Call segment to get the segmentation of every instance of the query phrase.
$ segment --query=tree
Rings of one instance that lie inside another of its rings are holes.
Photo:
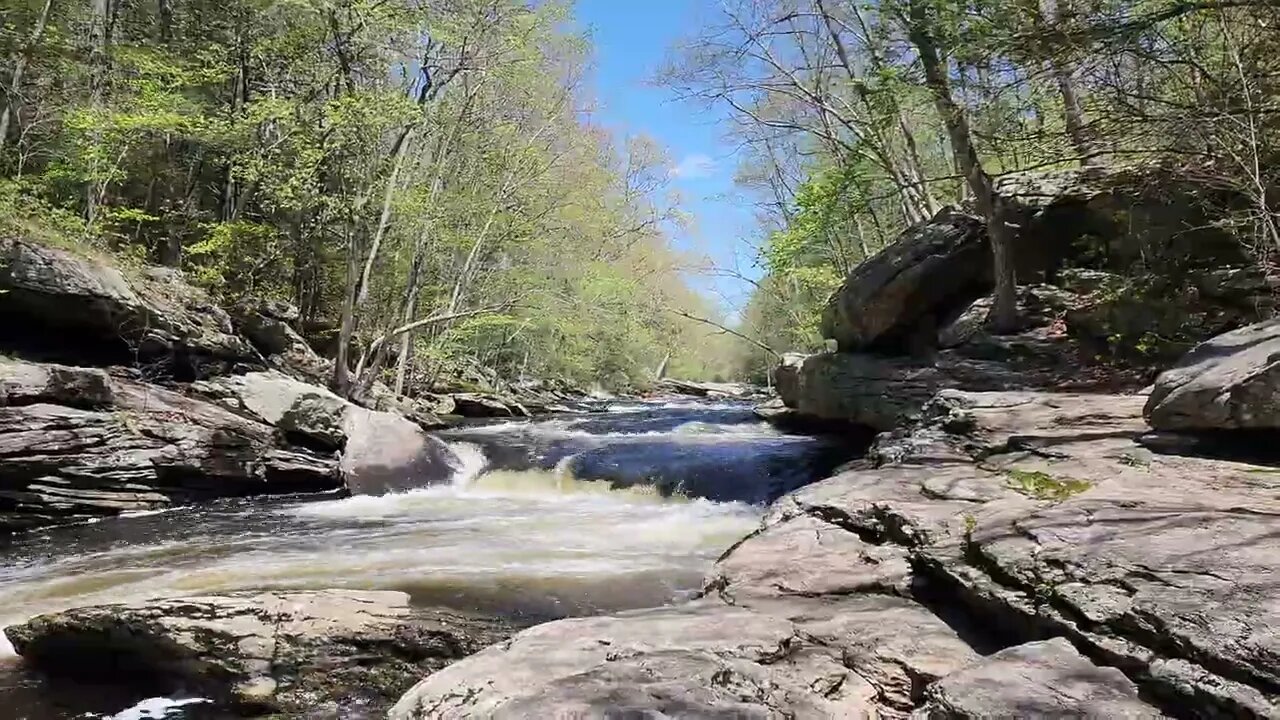
[[[995,299],[991,313],[992,326],[998,331],[1010,331],[1016,328],[1018,319],[1015,269],[1012,250],[1014,238],[1013,230],[1006,221],[991,179],[979,158],[966,112],[955,100],[947,70],[940,55],[935,29],[939,21],[935,0],[909,0],[902,17],[911,42],[917,51],[927,87],[932,93],[937,112],[945,125],[956,162],[964,176],[979,212],[986,222],[993,258],[993,272],[995,280]]]
[[[0,57],[9,58],[8,129],[0,146],[0,221],[8,231],[59,238],[61,243],[179,267],[225,302],[264,297],[291,301],[300,309],[299,327],[334,360],[333,387],[360,400],[380,381],[409,394],[455,383],[532,376],[578,382],[643,383],[668,351],[673,372],[719,373],[725,346],[703,340],[709,331],[665,308],[718,318],[681,275],[691,261],[672,250],[667,239],[681,213],[666,191],[666,156],[649,141],[618,142],[588,120],[590,45],[569,23],[570,5],[514,0],[333,0],[277,5],[241,0],[139,3],[126,0],[72,0],[28,7],[11,15],[13,27],[0,32]]]

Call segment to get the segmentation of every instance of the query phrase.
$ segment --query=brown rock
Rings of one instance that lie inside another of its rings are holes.
[[[18,653],[44,672],[98,682],[127,682],[145,685],[159,693],[181,690],[200,694],[245,714],[271,713],[277,717],[373,717],[390,704],[424,672],[436,670],[507,634],[501,623],[444,611],[411,608],[405,593],[327,590],[299,592],[250,593],[158,600],[136,604],[87,607],[39,617],[5,630]]]

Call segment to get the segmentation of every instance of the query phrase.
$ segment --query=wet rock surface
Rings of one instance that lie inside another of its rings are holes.
[[[1280,481],[1270,467],[1151,452],[1136,441],[1146,432],[1143,396],[1014,391],[970,392],[947,390],[925,405],[916,423],[882,435],[867,457],[839,475],[791,493],[774,504],[761,529],[727,552],[710,576],[702,598],[688,605],[542,625],[427,678],[404,697],[391,715],[396,718],[511,717],[568,712],[596,718],[628,713],[674,716],[796,717],[1280,717],[1280,621],[1275,600],[1275,558],[1280,556]]]
[[[272,428],[209,402],[98,369],[50,365],[7,359],[0,361],[0,387],[4,395],[0,411],[0,534],[217,497],[326,491],[342,487],[335,456],[285,443]]]
[[[125,682],[148,688],[149,693],[179,693],[208,698],[228,711],[250,715],[267,714],[288,718],[320,717],[379,718],[389,705],[420,677],[507,635],[510,628],[491,620],[444,611],[411,607],[404,592],[328,591],[254,593],[168,599],[138,604],[89,607],[38,617],[5,631],[24,660],[47,672],[92,681]]]

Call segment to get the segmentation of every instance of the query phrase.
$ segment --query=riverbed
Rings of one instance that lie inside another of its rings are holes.
[[[77,606],[239,590],[349,588],[402,590],[418,603],[499,615],[524,623],[671,603],[695,593],[716,557],[757,525],[765,504],[784,492],[822,477],[854,449],[838,440],[784,434],[759,421],[744,404],[671,401],[615,404],[607,412],[467,427],[441,433],[456,455],[453,477],[447,482],[392,495],[234,500],[123,517],[21,537],[0,548],[0,627],[35,615]],[[122,698],[49,697],[50,686],[22,672],[6,643],[0,646],[0,700],[29,720],[49,720],[92,711],[96,717],[149,717],[144,714],[120,715]],[[181,706],[156,717],[183,717],[196,706]]]

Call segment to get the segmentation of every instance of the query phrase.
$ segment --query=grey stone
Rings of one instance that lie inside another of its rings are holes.
[[[288,436],[303,438],[320,449],[341,450],[340,470],[347,488],[355,494],[376,494],[419,487],[450,479],[457,466],[456,457],[443,442],[428,434],[417,424],[397,413],[370,410],[345,400],[325,389],[299,381],[274,370],[221,378],[195,383],[192,387],[207,396],[229,402],[256,420],[279,429]]]
[[[507,417],[526,414],[512,407],[512,405],[493,395],[481,393],[454,393],[449,396],[454,404],[454,413],[466,417]]]
[[[977,658],[954,633],[920,606],[900,598],[869,596],[832,599],[788,599],[736,607],[709,600],[604,617],[564,620],[535,627],[433,675],[409,691],[391,711],[392,720],[467,718],[583,717],[762,718],[786,717],[831,718],[894,716],[929,682]]]
[[[232,332],[230,318],[202,292],[186,283],[176,271],[137,273],[127,276],[105,260],[12,238],[0,239],[0,310],[7,318],[5,333],[15,344],[40,350],[47,355],[78,362],[85,354],[121,363],[140,361],[182,377],[216,374],[239,363],[260,364],[262,358],[242,339]]]
[[[1280,429],[1280,403],[1275,402],[1280,395],[1280,319],[1253,325],[1215,337],[1199,345],[1174,366],[1159,376],[1146,407],[1146,414],[1152,426],[1159,430]]]
[[[277,301],[243,302],[232,308],[231,315],[236,330],[246,337],[266,358],[268,365],[289,375],[309,382],[323,384],[331,377],[333,369],[332,363],[319,356],[290,324],[297,320],[298,312],[293,306]]]
[[[876,541],[908,546],[917,578],[944,591],[948,606],[965,608],[985,626],[1027,640],[1058,634],[1122,670],[1152,693],[1199,715],[1276,716],[1280,643],[1271,568],[1280,551],[1280,506],[1275,499],[1276,479],[1264,469],[1229,462],[1142,452],[1136,441],[1147,429],[1141,414],[1144,397],[1033,392],[971,393],[947,390],[925,408],[920,423],[900,436],[884,436],[872,454],[887,465],[858,467],[786,497],[792,512],[807,513]]]
[[[51,403],[89,409],[112,405],[111,380],[104,370],[52,364],[33,363],[10,358],[0,357],[0,406],[14,406],[38,403]]]
[[[882,430],[888,430],[914,415],[944,384],[946,377],[932,365],[909,360],[848,353],[823,353],[809,356],[801,362],[798,371],[786,370],[795,374],[777,387],[785,404],[805,415],[826,420],[843,420]]]
[[[983,224],[974,217],[947,210],[927,222],[909,229],[888,246],[853,270],[829,301],[822,317],[822,332],[825,337],[836,339],[839,350],[847,352],[874,347],[905,348],[925,318],[942,314],[983,294],[990,288],[990,253]]]
[[[336,459],[282,443],[272,428],[212,403],[162,388],[108,375],[100,370],[6,360],[0,363],[0,385],[6,393],[0,412],[0,534],[217,497],[333,490],[341,486]]]
[[[405,593],[338,590],[252,593],[156,600],[142,603],[81,608],[36,618],[5,630],[18,653],[43,672],[100,681],[119,681],[118,673],[158,694],[178,690],[201,693],[223,705],[252,714],[271,713],[278,717],[349,717],[356,711],[367,717],[392,704],[422,673],[436,670],[504,636],[508,631],[501,623],[444,611],[412,608]]]
[[[906,551],[899,547],[869,544],[853,533],[810,515],[800,515],[764,528],[740,542],[718,562],[708,582],[708,588],[723,597],[738,600],[751,595],[788,595],[807,596],[851,594],[857,592],[877,592],[907,594],[911,574]]]
[[[1136,686],[1117,669],[1097,667],[1083,657],[1066,641],[1060,638],[1008,648],[943,679],[927,688],[927,705],[912,715],[924,719],[1067,718],[1159,718],[1163,715],[1139,699]]]

